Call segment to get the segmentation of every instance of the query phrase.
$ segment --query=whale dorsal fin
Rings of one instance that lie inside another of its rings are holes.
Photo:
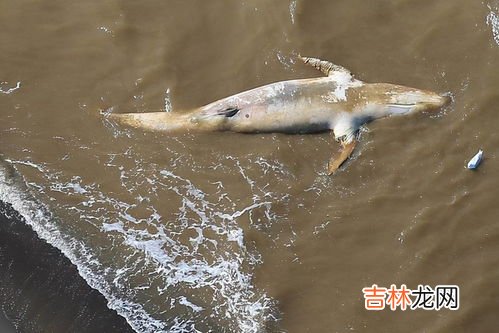
[[[336,73],[341,73],[344,75],[352,76],[351,72],[347,69],[341,66],[333,64],[333,63],[316,58],[306,57],[299,56],[299,57],[304,63],[312,66],[324,73],[324,74],[328,76],[332,76]]]

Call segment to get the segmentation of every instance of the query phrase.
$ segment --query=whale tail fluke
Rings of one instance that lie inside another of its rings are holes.
[[[127,125],[136,128],[152,131],[175,132],[179,132],[188,130],[194,127],[195,124],[191,122],[191,118],[189,114],[183,114],[168,112],[150,112],[146,113],[110,113],[104,116],[109,119],[118,123]]]

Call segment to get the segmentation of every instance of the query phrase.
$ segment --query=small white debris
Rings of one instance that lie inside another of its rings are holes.
[[[469,169],[475,169],[478,167],[482,160],[483,156],[483,150],[480,149],[477,154],[474,155],[472,159],[468,162],[467,167]]]

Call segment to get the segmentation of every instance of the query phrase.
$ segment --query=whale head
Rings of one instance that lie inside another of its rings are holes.
[[[369,84],[365,100],[369,102],[365,105],[364,112],[368,113],[374,118],[380,118],[395,115],[405,115],[414,114],[427,111],[437,111],[441,108],[450,103],[450,97],[437,94],[433,92],[399,85],[379,83]]]

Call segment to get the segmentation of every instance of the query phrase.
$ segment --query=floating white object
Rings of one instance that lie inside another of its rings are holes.
[[[480,149],[477,154],[474,155],[472,159],[468,162],[467,167],[469,169],[475,169],[478,167],[482,160],[483,154],[483,150]]]

